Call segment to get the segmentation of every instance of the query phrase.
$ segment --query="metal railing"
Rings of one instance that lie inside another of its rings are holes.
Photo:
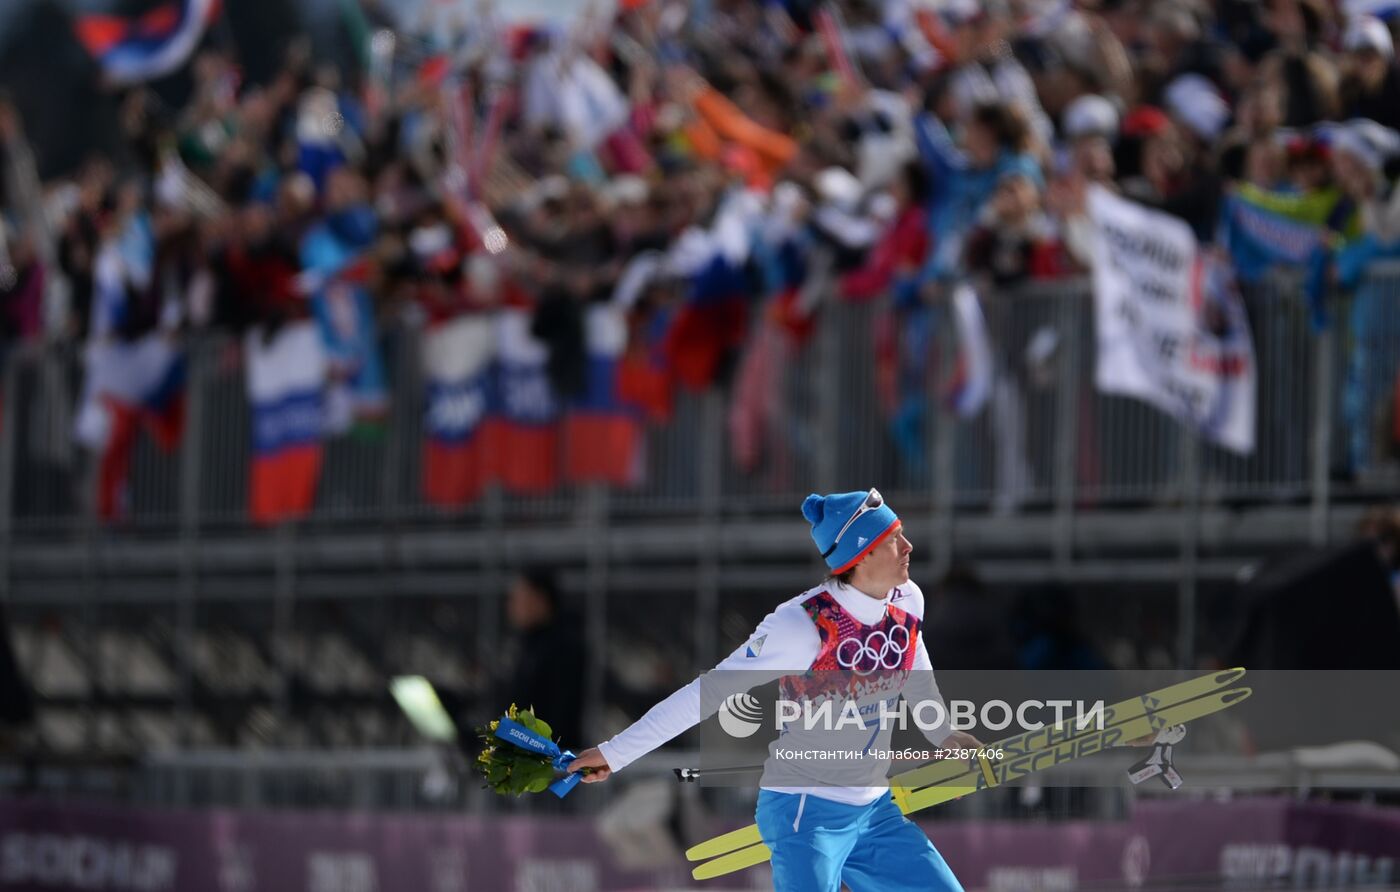
[[[952,371],[953,333],[945,308],[935,306],[921,323],[932,327],[929,381],[922,405],[904,405],[904,436],[879,397],[877,329],[907,322],[885,318],[882,304],[823,307],[817,333],[804,343],[774,343],[781,354],[761,376],[774,376],[757,448],[741,463],[729,443],[731,404],[712,394],[680,394],[672,421],[646,431],[645,474],[636,487],[611,491],[606,513],[621,516],[735,514],[791,509],[807,491],[877,484],[918,505],[945,499],[962,511],[1183,503],[1197,474],[1201,497],[1210,500],[1310,501],[1323,504],[1337,496],[1396,492],[1395,374],[1400,362],[1400,268],[1376,271],[1353,297],[1334,303],[1332,329],[1314,333],[1300,291],[1283,281],[1253,291],[1249,301],[1258,369],[1257,449],[1242,457],[1198,441],[1169,417],[1140,401],[1098,393],[1093,385],[1092,297],[1080,279],[983,298],[997,375],[991,399],[974,419],[957,419],[940,405]],[[379,434],[329,439],[311,524],[471,521],[494,511],[504,518],[574,520],[587,500],[566,484],[544,497],[492,493],[477,503],[446,511],[426,503],[421,490],[424,388],[417,347],[419,332],[404,328],[384,338],[393,395],[391,420]],[[246,526],[251,439],[242,370],[229,361],[229,343],[214,336],[192,344],[188,424],[182,446],[167,455],[141,437],[132,462],[125,527],[136,530],[233,529]],[[79,355],[69,348],[41,353],[12,354],[4,372],[4,423],[8,436],[0,474],[9,528],[15,535],[69,533],[89,527],[94,460],[72,443],[74,404],[82,373]]]
[[[491,487],[478,502],[448,512],[427,503],[421,492],[424,390],[415,330],[402,328],[385,337],[394,415],[379,437],[328,442],[316,507],[309,520],[268,532],[251,528],[246,509],[251,442],[243,375],[218,337],[192,345],[186,432],[180,447],[168,455],[142,439],[130,470],[130,518],[108,532],[91,515],[92,461],[71,442],[81,357],[65,349],[7,356],[0,387],[0,600],[22,608],[72,607],[82,636],[99,625],[107,605],[164,605],[176,641],[188,641],[220,615],[205,603],[246,602],[254,612],[246,624],[270,642],[272,669],[286,676],[309,659],[294,647],[298,625],[315,621],[302,602],[373,597],[387,612],[416,598],[465,598],[463,651],[472,667],[494,667],[500,654],[503,598],[512,569],[527,561],[558,561],[566,590],[580,596],[587,656],[584,711],[591,722],[603,715],[607,661],[632,605],[663,596],[680,623],[654,644],[680,676],[712,666],[727,641],[745,635],[746,596],[794,590],[815,578],[795,511],[805,493],[879,485],[911,522],[923,581],[938,577],[955,556],[1038,536],[1029,562],[987,561],[990,582],[1042,580],[1052,570],[1064,579],[1150,585],[1177,593],[1176,660],[1195,665],[1197,582],[1231,577],[1263,545],[1324,540],[1357,510],[1339,502],[1400,495],[1392,429],[1400,355],[1400,268],[1377,268],[1355,296],[1333,302],[1331,329],[1314,332],[1300,290],[1280,281],[1248,295],[1259,376],[1257,450],[1244,458],[1215,449],[1151,406],[1095,391],[1092,298],[1083,280],[983,296],[999,384],[980,415],[960,420],[943,403],[955,366],[956,339],[945,306],[933,305],[923,319],[889,318],[883,304],[827,304],[810,340],[755,345],[776,351],[760,376],[769,409],[745,453],[731,447],[732,388],[679,394],[672,421],[646,431],[646,474],[634,489],[562,486],[550,495],[519,498]],[[912,411],[919,437],[898,436],[880,388],[889,336],[927,324],[927,362]],[[1287,534],[1274,539],[1241,536],[1233,510],[1240,502],[1286,521]],[[181,728],[194,710],[196,671],[186,647],[172,650]],[[1127,536],[1153,549],[1150,561],[1104,549]],[[94,655],[84,667],[94,679],[106,664]],[[1236,542],[1232,558],[1215,549],[1218,539]],[[393,672],[428,671],[410,661],[396,663]]]

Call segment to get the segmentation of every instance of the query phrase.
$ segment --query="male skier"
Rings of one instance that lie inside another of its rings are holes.
[[[779,606],[763,620],[750,638],[717,666],[745,689],[779,678],[781,697],[808,700],[852,694],[895,702],[900,693],[913,704],[941,700],[921,634],[924,601],[920,588],[909,580],[910,544],[897,517],[876,489],[825,496],[809,495],[801,507],[813,538],[832,573],[826,581]],[[898,810],[885,781],[889,760],[823,767],[785,765],[775,771],[776,741],[772,746],[756,809],[756,823],[771,853],[774,884],[777,892],[838,892],[843,882],[854,892],[961,892],[961,885],[927,837]],[[592,769],[583,782],[599,782],[698,723],[719,706],[714,701],[702,709],[702,675],[661,702],[609,741],[582,752],[568,770]],[[935,747],[976,749],[981,745],[973,735],[950,730],[946,720],[922,732]],[[828,748],[833,731],[784,727],[785,749]],[[859,728],[857,748],[888,750],[891,727]],[[792,784],[805,775],[811,786]],[[846,777],[855,784],[837,786]],[[786,782],[769,781],[779,774]]]

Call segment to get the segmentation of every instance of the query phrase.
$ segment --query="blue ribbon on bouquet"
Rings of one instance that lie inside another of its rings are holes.
[[[518,747],[547,757],[556,770],[567,772],[568,767],[577,757],[572,751],[562,749],[553,741],[538,734],[506,716],[502,716],[495,731],[495,736]],[[582,780],[582,772],[567,773],[550,784],[549,790],[561,799]]]

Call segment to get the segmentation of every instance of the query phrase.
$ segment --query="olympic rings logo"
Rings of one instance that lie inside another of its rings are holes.
[[[893,627],[889,634],[879,630],[870,633],[863,642],[855,638],[845,638],[836,647],[836,660],[841,669],[854,670],[857,675],[868,675],[879,669],[891,670],[899,667],[911,644],[910,633],[907,627],[901,625]],[[901,631],[903,640],[899,640]]]

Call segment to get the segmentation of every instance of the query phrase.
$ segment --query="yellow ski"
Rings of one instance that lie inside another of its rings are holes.
[[[1105,726],[1141,716],[1148,712],[1200,696],[1238,681],[1246,673],[1244,668],[1232,668],[1176,684],[1105,707]],[[704,841],[687,850],[686,856],[689,861],[702,861],[759,843],[762,839],[755,824]],[[891,788],[907,790],[930,785],[959,775],[965,770],[960,760],[942,760],[897,774],[890,778]],[[986,749],[999,749],[1019,754],[1044,746],[1054,734],[1066,733],[1075,736],[1072,722],[1063,722],[1046,728],[1014,735],[997,742],[984,745]]]
[[[1236,705],[1249,697],[1253,691],[1249,688],[1239,688],[1209,695],[1135,717],[1104,729],[1064,740],[1025,755],[992,763],[995,783],[989,783],[984,774],[984,764],[964,771],[961,775],[921,789],[897,788],[894,792],[895,800],[905,814],[916,812],[986,788],[1021,778],[1039,770],[1070,761],[1154,732],[1168,726],[1185,723]],[[710,879],[756,865],[769,859],[771,852],[761,841],[706,862],[693,869],[694,879]]]
[[[1248,688],[1237,688],[1172,706],[1078,738],[1069,739],[1019,759],[996,762],[997,786],[1049,767],[1067,762],[1117,745],[1126,740],[1145,736],[1168,726],[1183,724],[1242,703],[1254,692]],[[918,790],[895,788],[895,803],[907,815],[987,789],[988,785],[979,766],[954,779]],[[761,839],[757,844],[721,856],[698,866],[689,874],[696,879],[713,879],[767,861],[772,854]]]

